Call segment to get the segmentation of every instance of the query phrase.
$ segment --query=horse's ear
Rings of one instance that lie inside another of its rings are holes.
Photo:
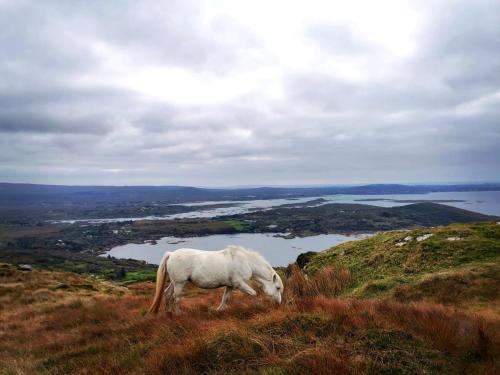
[[[272,280],[274,284],[277,280],[277,275],[275,272],[273,275],[273,279]]]

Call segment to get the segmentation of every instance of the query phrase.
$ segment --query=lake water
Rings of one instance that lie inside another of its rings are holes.
[[[438,201],[439,203],[456,207],[489,215],[500,216],[500,191],[479,191],[475,192],[441,192],[422,194],[372,195],[341,195],[324,197],[331,203],[357,203],[387,207],[400,206],[410,204],[412,202],[400,203],[394,201],[403,200],[407,200]],[[460,202],[439,202],[443,200],[455,200]],[[370,199],[370,201],[361,201],[364,199]]]
[[[321,198],[327,201],[320,204],[337,203],[353,203],[387,207],[401,206],[413,203],[408,201],[431,201],[456,207],[491,215],[496,215],[500,216],[500,191],[476,191],[472,192],[441,192],[421,194],[400,194],[378,195],[333,195],[288,199],[280,199],[258,200],[242,201],[206,202],[186,203],[182,205],[194,207],[220,203],[233,203],[238,205],[231,207],[226,207],[207,210],[203,210],[171,215],[167,218],[182,218],[213,217],[227,215],[246,213],[255,210],[264,210],[276,207],[285,204],[298,203],[302,203]]]
[[[117,258],[129,258],[148,261],[146,262],[158,265],[164,253],[167,250],[171,251],[185,247],[196,248],[206,250],[219,250],[231,245],[239,245],[259,252],[274,266],[285,266],[295,261],[296,257],[301,253],[309,251],[321,251],[344,242],[365,238],[370,235],[353,235],[349,236],[337,234],[319,235],[301,238],[286,239],[279,237],[275,237],[271,234],[261,234],[255,233],[247,234],[226,235],[214,235],[199,237],[178,238],[176,237],[164,237],[155,244],[148,243],[140,244],[128,244],[116,247],[107,252],[104,256],[110,255]]]
[[[182,218],[211,218],[219,216],[239,214],[247,213],[256,210],[267,210],[284,204],[297,203],[302,203],[316,199],[322,198],[327,201],[321,204],[334,203],[353,203],[364,204],[387,207],[400,206],[410,204],[413,202],[396,202],[399,200],[405,200],[438,201],[438,203],[444,204],[489,215],[493,215],[500,216],[500,191],[480,191],[476,192],[444,192],[421,194],[366,195],[333,195],[288,199],[251,200],[247,201],[224,201],[184,203],[185,206],[198,207],[201,209],[185,213],[162,216],[128,217],[105,219],[65,220],[60,222],[72,223],[82,221],[94,223],[119,222],[141,220],[160,220]],[[218,203],[232,203],[234,206],[209,209],[202,207],[209,205]],[[443,200],[453,200],[456,202],[443,202]]]
[[[268,234],[238,234],[234,235],[216,235],[186,238],[164,237],[155,245],[149,243],[141,244],[131,244],[115,247],[106,254],[119,258],[130,258],[144,260],[150,263],[157,264],[166,250],[173,250],[184,247],[189,247],[210,250],[219,250],[231,244],[239,245],[256,250],[262,254],[275,266],[282,266],[294,261],[298,254],[308,251],[322,251],[343,242],[359,239],[364,236],[349,236],[334,234],[313,236],[302,238],[286,239]],[[400,200],[418,200],[431,201],[454,200],[456,202],[441,202],[441,203],[481,213],[500,216],[500,191],[486,191],[484,192],[446,192],[422,194],[374,195],[338,195],[292,199],[278,199],[231,202],[239,205],[209,210],[203,210],[165,217],[161,219],[205,217],[211,217],[248,212],[255,209],[264,210],[284,204],[297,203],[302,203],[318,198],[323,198],[329,203],[359,203],[387,207],[407,205],[412,202],[396,202]],[[199,202],[190,204],[192,206],[202,206],[218,202]],[[118,221],[125,219],[111,219]],[[149,218],[153,220],[160,218]]]

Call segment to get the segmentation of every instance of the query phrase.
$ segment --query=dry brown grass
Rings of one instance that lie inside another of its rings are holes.
[[[219,312],[214,311],[223,291],[204,291],[188,287],[183,304],[183,314],[176,316],[160,313],[157,317],[145,314],[150,303],[154,284],[132,284],[124,294],[109,294],[103,290],[81,292],[78,288],[67,288],[59,293],[67,293],[66,298],[42,300],[36,298],[4,308],[0,317],[0,374],[113,374],[242,374],[249,373],[272,374],[325,374],[394,373],[412,374],[425,373],[468,373],[475,374],[498,373],[500,349],[499,318],[494,314],[475,314],[433,304],[405,304],[391,301],[338,299],[325,294],[326,285],[346,285],[348,275],[332,282],[332,270],[317,276],[312,287],[318,294],[297,288],[301,275],[293,272],[285,285],[294,293],[292,302],[276,307],[264,296],[253,298],[237,292],[227,310]],[[16,283],[29,285],[29,294],[37,294],[36,283],[26,275],[24,280],[13,274]],[[69,277],[78,284],[85,281]]]
[[[285,299],[292,302],[296,299],[307,297],[322,296],[333,297],[338,296],[343,289],[348,286],[352,279],[351,274],[349,270],[330,266],[325,267],[319,270],[312,276],[306,275],[299,266],[295,264],[291,264],[287,269],[287,273],[285,291]]]

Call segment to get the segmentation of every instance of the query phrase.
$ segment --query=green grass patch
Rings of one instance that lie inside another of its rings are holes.
[[[224,220],[223,222],[229,225],[233,228],[238,231],[242,231],[248,228],[248,223],[242,220],[232,219],[228,220]]]
[[[148,281],[152,281],[156,280],[156,271],[152,271],[142,270],[140,271],[134,271],[126,272],[126,274],[123,280],[121,280],[125,283],[130,283]]]
[[[353,282],[350,287],[344,290],[343,294],[367,297],[390,295],[399,287],[414,284],[436,273],[458,271],[471,266],[479,267],[484,264],[497,263],[500,259],[500,225],[492,223],[454,224],[448,226],[431,228],[423,228],[411,231],[401,231],[382,233],[367,239],[345,243],[313,256],[305,268],[307,272],[313,274],[318,270],[326,266],[332,265],[346,268],[350,270],[353,278]],[[415,240],[421,235],[432,234],[430,238],[420,241]],[[500,277],[489,272],[489,278],[498,281]],[[442,281],[440,285],[446,284]]]

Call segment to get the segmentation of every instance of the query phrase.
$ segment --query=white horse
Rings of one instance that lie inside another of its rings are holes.
[[[281,278],[265,259],[259,254],[239,246],[229,246],[221,251],[207,251],[185,248],[179,249],[173,252],[166,252],[161,261],[157,273],[155,297],[148,312],[158,313],[163,293],[166,299],[165,307],[173,306],[174,312],[177,312],[183,288],[188,281],[201,288],[208,289],[226,287],[218,310],[223,310],[235,287],[250,295],[255,296],[256,292],[248,283],[250,279],[254,279],[260,283],[264,292],[272,297],[275,302],[281,303],[281,295],[283,291],[283,284]],[[165,290],[167,272],[171,282]]]

